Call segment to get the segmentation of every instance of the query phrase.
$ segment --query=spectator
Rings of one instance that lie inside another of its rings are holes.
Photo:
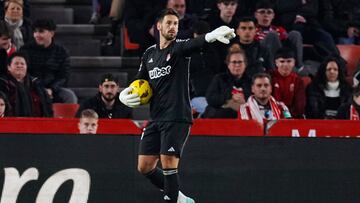
[[[193,27],[194,25],[197,21],[197,17],[196,15],[188,14],[186,9],[186,7],[187,9],[185,0],[168,0],[167,4],[167,8],[172,8],[177,11],[180,17],[179,22],[179,26],[178,39],[182,39],[193,38]]]
[[[320,14],[323,13],[330,12],[326,4],[330,3],[326,0],[277,0],[275,5],[277,9],[277,20],[278,24],[284,26],[288,30],[297,30],[302,34],[304,43],[309,44],[313,44],[322,47],[328,51],[332,54],[339,54],[334,41],[330,33],[325,30],[324,29],[319,20],[320,18]]]
[[[34,30],[34,35],[35,41],[26,44],[21,50],[27,52],[30,58],[29,65],[29,73],[32,75],[41,79],[46,89],[47,93],[53,102],[73,103],[77,103],[77,97],[73,91],[65,87],[70,75],[70,58],[66,49],[61,45],[54,42],[54,38],[56,27],[55,23],[49,19],[41,19],[34,22],[33,26]]]
[[[7,57],[16,51],[16,47],[11,43],[11,38],[12,34],[8,27],[7,26],[5,21],[0,21],[0,76],[6,74],[7,70]]]
[[[29,75],[27,71],[27,62],[26,57],[24,53],[16,52],[9,57],[7,66],[8,74],[0,78],[0,91],[4,92],[8,97],[12,108],[10,113],[14,116],[21,117],[52,117],[52,111],[51,104],[45,90],[42,86],[40,81],[38,78],[34,78]]]
[[[214,14],[210,16],[209,17],[208,22],[210,25],[210,29],[214,29],[223,25],[236,29],[238,25],[239,20],[235,17],[235,13],[238,5],[237,0],[218,0],[217,3],[217,7],[219,11],[220,12],[214,12]]]
[[[269,120],[274,120],[291,118],[291,115],[288,109],[284,103],[275,100],[271,95],[272,90],[271,83],[271,76],[265,73],[258,73],[253,76],[252,80],[252,84],[251,88],[253,95],[249,97],[246,103],[240,106],[240,119],[245,120],[255,120],[262,124]]]
[[[8,98],[5,94],[6,93],[4,93],[0,91],[0,118],[5,117],[6,117],[10,116],[11,108]]]
[[[125,0],[112,0],[109,16],[111,21],[111,26],[109,32],[108,32],[104,42],[102,43],[109,46],[113,45],[115,41],[115,37],[120,24],[123,20],[123,13],[125,4]]]
[[[237,0],[218,0],[217,3],[218,12],[214,12],[208,17],[207,22],[209,23],[210,27],[211,30],[221,26],[225,25],[231,28],[236,29],[239,23],[239,20],[235,17],[236,9],[238,5]],[[226,72],[227,68],[226,64],[224,63],[229,45],[218,42],[216,42],[212,44],[217,51],[219,56],[222,63],[221,70],[221,72]]]
[[[336,41],[340,44],[355,44],[360,45],[360,1],[356,0],[330,0],[328,4],[327,4],[329,8],[330,12],[327,12],[322,15],[322,18],[325,29],[330,32]]]
[[[241,18],[238,26],[236,32],[239,37],[239,43],[241,48],[245,51],[247,60],[248,62],[246,72],[250,78],[255,74],[260,72],[269,71],[274,68],[273,56],[271,52],[267,46],[262,46],[259,41],[255,41],[256,29],[256,20],[250,16]]]
[[[351,87],[347,82],[344,75],[344,68],[339,61],[339,59],[334,57],[329,57],[323,61],[314,79],[307,88],[306,92],[307,96],[306,109],[306,114],[307,118],[316,119],[334,119],[337,113],[337,109],[344,103],[348,102],[350,98],[351,94]]]
[[[24,17],[29,18],[30,16],[30,11],[29,0],[20,0],[20,1],[23,5],[23,9]],[[4,7],[5,9],[5,3],[10,0],[0,0],[0,18],[3,19],[5,15],[5,11]]]
[[[150,0],[146,1],[142,0],[130,0],[132,1],[127,1],[125,11],[125,24],[127,28],[130,40],[132,42],[139,43],[141,51],[145,51],[148,47],[156,43],[155,38],[155,24],[157,15],[160,11],[166,7],[167,0]]]
[[[78,125],[80,135],[81,134],[95,134],[97,133],[98,123],[98,115],[94,110],[90,109],[85,109],[80,113],[80,117]]]
[[[208,105],[206,100],[205,95],[210,83],[213,79],[214,75],[220,72],[220,60],[216,50],[209,44],[204,44],[199,51],[194,52],[191,54],[190,67],[190,74],[191,96],[191,100],[190,102],[193,110],[201,116],[204,112],[207,105]],[[205,34],[211,30],[208,23],[204,21],[198,21],[194,26],[194,38],[198,37],[203,34]]]
[[[12,41],[16,47],[17,51],[18,50],[26,43],[32,40],[32,32],[31,23],[28,19],[23,17],[23,1],[21,0],[10,0],[5,2],[5,21],[7,25],[12,32],[13,33],[12,37]]]
[[[350,102],[342,104],[337,111],[337,114],[336,118],[338,119],[355,120],[360,120],[359,114],[360,112],[360,86],[355,86],[352,93],[352,98]]]
[[[16,47],[15,46],[12,42],[11,40],[13,32],[9,29],[5,21],[0,21],[0,49],[6,50],[7,56],[9,56],[16,51]]]
[[[288,33],[284,28],[280,26],[276,26],[272,24],[275,14],[273,5],[270,1],[264,0],[260,1],[256,4],[255,17],[257,21],[255,40],[261,42],[264,46],[268,46],[270,49],[273,56],[278,49],[284,45],[290,47],[296,51],[296,63],[299,69],[303,64],[303,43],[301,34],[297,31],[291,31]]]
[[[276,53],[275,58],[275,63],[277,68],[271,71],[272,82],[272,86],[273,90],[272,95],[274,96],[275,100],[283,102],[289,108],[291,115],[295,118],[304,118],[306,97],[305,99],[305,87],[303,81],[297,73],[293,71],[295,68],[295,53],[290,48],[284,47],[279,49]]]
[[[119,96],[119,83],[118,79],[111,74],[104,74],[100,82],[99,87],[99,93],[95,96],[87,100],[82,104],[80,106],[77,113],[77,118],[81,113],[85,109],[92,109],[98,114],[100,118],[132,118],[132,110],[128,107],[123,104],[117,99]]]
[[[226,61],[229,70],[225,73],[216,74],[208,89],[206,94],[206,98],[209,104],[206,108],[206,110],[203,117],[208,118],[236,118],[238,117],[237,113],[240,107],[240,105],[245,103],[247,98],[250,96],[250,85],[251,81],[245,72],[247,64],[246,56],[244,51],[240,49],[239,45],[233,44],[229,49]]]

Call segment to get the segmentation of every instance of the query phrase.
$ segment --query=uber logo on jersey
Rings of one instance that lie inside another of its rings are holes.
[[[170,74],[171,68],[171,67],[169,64],[168,66],[159,68],[157,67],[156,67],[152,70],[149,71],[149,75],[150,79],[154,79]]]

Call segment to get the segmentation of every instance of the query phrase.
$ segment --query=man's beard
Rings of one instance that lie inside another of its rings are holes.
[[[166,40],[171,41],[175,39],[176,38],[176,34],[172,35],[173,34],[162,33],[162,35]]]
[[[111,94],[107,93],[109,94],[105,94],[107,95],[102,94],[102,98],[106,100],[108,102],[110,102],[114,100],[115,99],[115,95]]]

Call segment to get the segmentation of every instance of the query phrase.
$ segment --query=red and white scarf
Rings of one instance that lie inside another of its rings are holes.
[[[257,102],[254,97],[255,96],[250,96],[248,99],[246,104],[241,105],[240,110],[240,118],[243,120],[248,120],[252,119],[256,120],[260,123],[263,124],[265,119],[266,120],[276,120],[281,118],[281,110],[275,99],[271,96],[270,97],[269,102],[271,109],[271,113],[273,114],[268,117],[270,118],[265,118],[265,117],[262,113]]]
[[[353,103],[350,107],[350,120],[359,120],[359,114],[356,109],[353,105]]]

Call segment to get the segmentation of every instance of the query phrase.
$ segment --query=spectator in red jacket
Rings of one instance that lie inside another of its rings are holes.
[[[256,3],[256,9],[254,14],[257,21],[255,40],[260,42],[265,45],[269,46],[272,53],[274,56],[278,49],[284,45],[290,47],[296,51],[296,64],[299,69],[303,64],[303,41],[301,33],[297,31],[293,31],[287,32],[284,27],[278,26],[273,25],[273,20],[275,16],[274,8],[272,3],[266,0]]]
[[[284,47],[279,49],[276,53],[275,58],[275,63],[277,68],[271,72],[272,80],[273,91],[272,93],[275,99],[279,101],[284,102],[289,109],[291,114],[294,118],[303,118],[304,113],[305,109],[305,89],[303,81],[298,74],[293,71],[295,67],[295,56],[294,51],[286,47]]]

